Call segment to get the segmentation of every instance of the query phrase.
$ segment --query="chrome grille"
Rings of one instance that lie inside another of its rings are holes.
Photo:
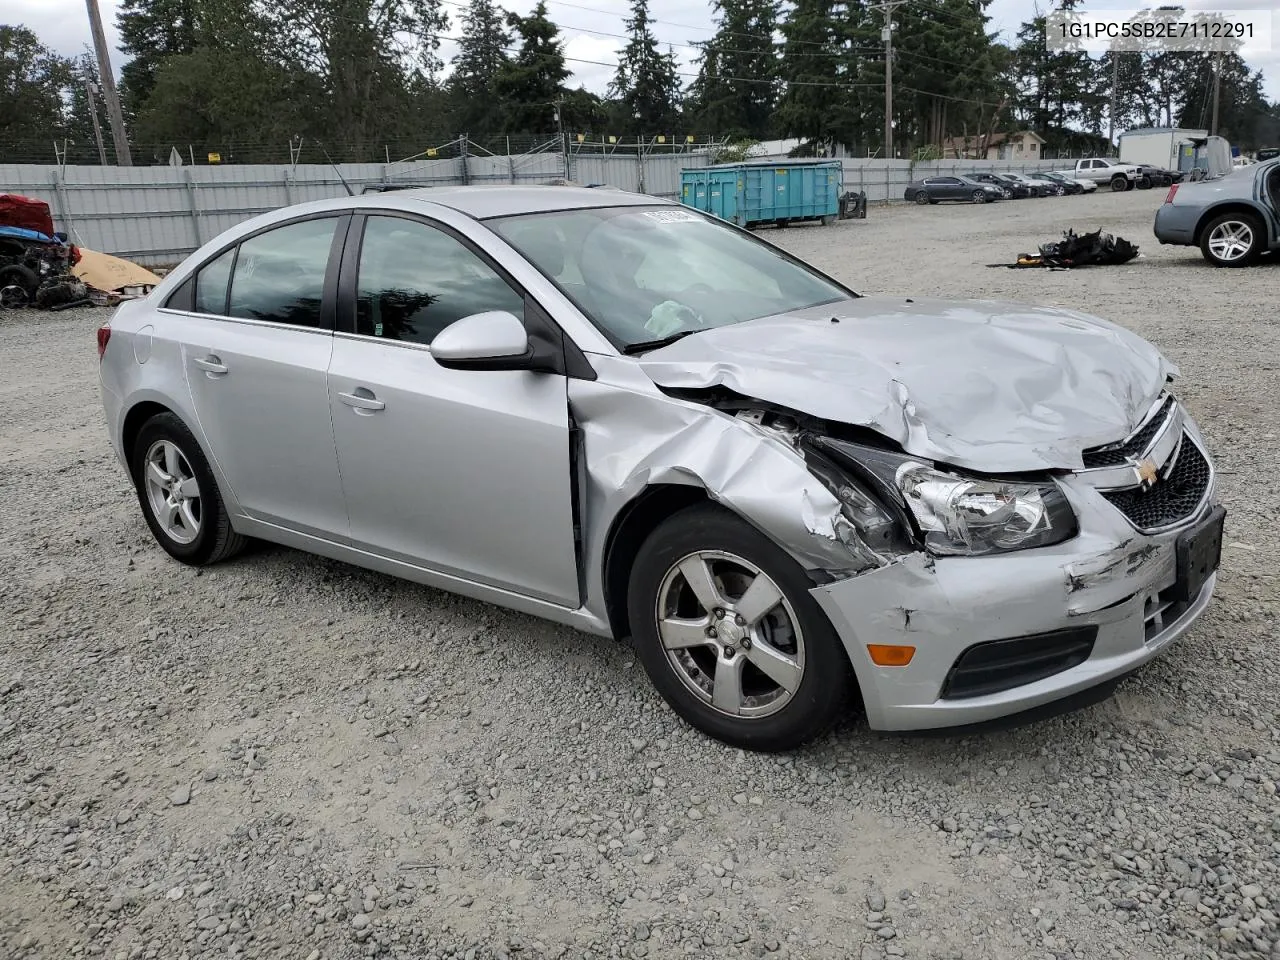
[[[1148,489],[1134,489],[1104,492],[1103,496],[1115,506],[1140,530],[1151,531],[1168,527],[1190,518],[1203,502],[1212,478],[1212,472],[1208,460],[1191,438],[1184,433],[1174,462],[1164,478]]]
[[[1110,444],[1083,451],[1083,464],[1086,469],[1123,465],[1134,459],[1142,458],[1161,427],[1172,414],[1176,402],[1172,396],[1165,395],[1156,412],[1131,436],[1118,444]]]

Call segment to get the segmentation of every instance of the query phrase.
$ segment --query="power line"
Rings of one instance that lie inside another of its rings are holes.
[[[720,53],[747,54],[758,54],[764,51],[759,49],[753,50],[720,46],[715,39],[688,43],[666,40],[658,40],[655,36],[655,41],[659,46],[677,47],[701,51],[709,47]],[[559,29],[624,40],[632,39],[629,34],[606,31],[579,25],[554,21]],[[801,53],[797,55],[811,57],[835,55],[852,52],[879,52],[877,48],[841,48],[837,47],[818,53]],[[445,5],[468,10],[469,4],[456,0],[440,0]],[[747,35],[730,32],[724,35],[741,36]],[[771,46],[775,51],[779,45],[771,40]],[[621,18],[622,14],[607,14]],[[605,11],[595,11],[605,15]],[[807,42],[817,44],[817,40]]]
[[[785,81],[780,79],[736,76],[721,74],[716,74],[717,79],[737,82],[775,85],[781,83],[797,86],[818,87],[835,87],[846,89],[861,87],[879,87],[877,83],[850,83],[819,81]],[[440,40],[456,43],[460,43],[464,38],[441,33],[405,31],[408,35],[416,38]],[[561,57],[566,62],[613,68],[617,67],[617,62],[607,62],[569,56],[562,53]],[[355,25],[362,25],[362,21],[352,18],[336,16],[332,20]],[[675,70],[677,76],[697,79],[701,73]],[[517,45],[509,45],[502,48],[507,53],[518,53],[521,48]],[[904,0],[894,0],[894,2],[904,2]],[[560,25],[555,24],[559,30]]]

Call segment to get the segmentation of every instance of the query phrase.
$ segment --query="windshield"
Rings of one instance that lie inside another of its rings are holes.
[[[856,295],[745,232],[682,208],[622,207],[573,210],[493,219],[486,223],[550,278],[614,343],[624,349],[685,334],[845,299]]]

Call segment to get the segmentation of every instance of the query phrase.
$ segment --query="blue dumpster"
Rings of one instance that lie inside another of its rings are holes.
[[[827,224],[838,217],[842,184],[842,168],[839,160],[789,160],[785,161],[755,161],[681,170],[681,203],[745,227],[765,223],[783,225],[793,222],[820,220]]]

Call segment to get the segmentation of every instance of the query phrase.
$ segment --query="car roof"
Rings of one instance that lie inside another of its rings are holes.
[[[552,185],[478,185],[453,187],[423,188],[373,194],[361,198],[373,205],[413,210],[423,203],[444,206],[477,219],[563,210],[621,206],[668,205],[670,201],[608,187],[598,188]]]
[[[235,232],[246,233],[286,219],[332,211],[367,208],[427,214],[434,208],[444,207],[476,219],[566,210],[626,206],[677,205],[671,201],[609,187],[596,188],[550,185],[478,185],[461,187],[423,187],[390,191],[381,191],[300,203],[275,209],[237,225]]]

